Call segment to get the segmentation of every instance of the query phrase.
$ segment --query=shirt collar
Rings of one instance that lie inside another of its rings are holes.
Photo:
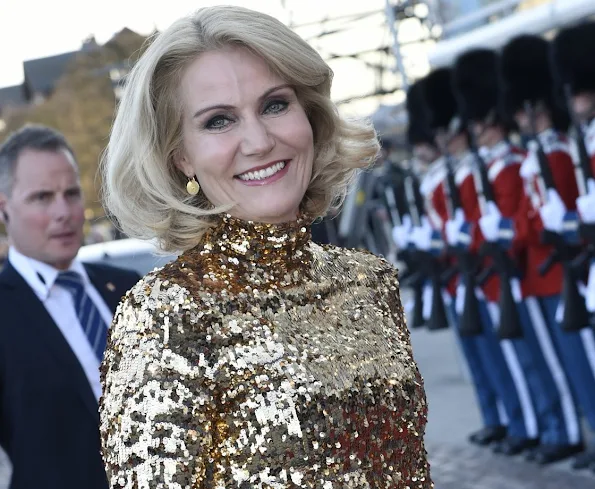
[[[546,144],[551,142],[560,140],[560,136],[559,134],[555,129],[551,128],[547,128],[538,134],[538,137],[542,144]]]
[[[10,246],[8,257],[10,262],[32,288],[38,297],[43,301],[47,299],[60,271],[52,266],[27,256],[18,251],[14,246]],[[91,282],[82,263],[75,259],[71,264],[68,270],[76,272],[81,275],[85,287]]]
[[[492,160],[503,158],[510,150],[510,144],[507,140],[503,140],[494,145],[493,147],[489,148],[491,159]]]

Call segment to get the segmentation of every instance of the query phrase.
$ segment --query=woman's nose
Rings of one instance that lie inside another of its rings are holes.
[[[265,123],[258,119],[254,119],[245,123],[241,149],[242,153],[246,156],[263,155],[270,153],[275,145],[275,139],[270,133],[268,128]]]

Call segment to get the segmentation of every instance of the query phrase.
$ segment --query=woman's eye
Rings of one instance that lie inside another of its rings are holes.
[[[269,102],[265,108],[265,113],[274,114],[280,113],[287,109],[288,105],[289,105],[288,102],[281,100],[277,100]]]
[[[231,121],[228,117],[222,116],[217,116],[212,118],[207,122],[205,127],[208,129],[223,129],[227,127],[231,122]]]

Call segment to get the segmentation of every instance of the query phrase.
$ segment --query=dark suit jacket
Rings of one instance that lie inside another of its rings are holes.
[[[107,482],[100,453],[98,404],[84,372],[72,350],[40,300],[8,260],[0,274],[0,443],[10,458],[13,466],[11,489],[107,489]],[[95,264],[85,266],[91,281],[113,312],[121,298],[140,278],[136,273],[108,266]]]

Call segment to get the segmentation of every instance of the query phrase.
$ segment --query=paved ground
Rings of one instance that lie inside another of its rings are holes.
[[[462,445],[458,446],[453,445],[429,443],[428,447],[432,463],[432,476],[437,489],[593,489],[595,485],[595,478],[587,473],[583,474],[571,473],[569,469],[563,464],[542,469],[536,467],[525,462],[521,459],[511,459],[504,457],[496,457],[488,451],[469,446]]]
[[[466,374],[460,362],[455,341],[450,331],[431,332],[421,330],[412,332],[412,340],[417,361],[424,377],[429,406],[429,418],[426,436],[426,443],[432,466],[432,476],[437,489],[595,489],[595,474],[588,472],[575,472],[570,469],[569,462],[563,462],[544,468],[525,462],[520,456],[512,458],[494,455],[490,450],[472,446],[466,440],[467,433],[480,426],[480,420],[471,388],[466,379]]]

